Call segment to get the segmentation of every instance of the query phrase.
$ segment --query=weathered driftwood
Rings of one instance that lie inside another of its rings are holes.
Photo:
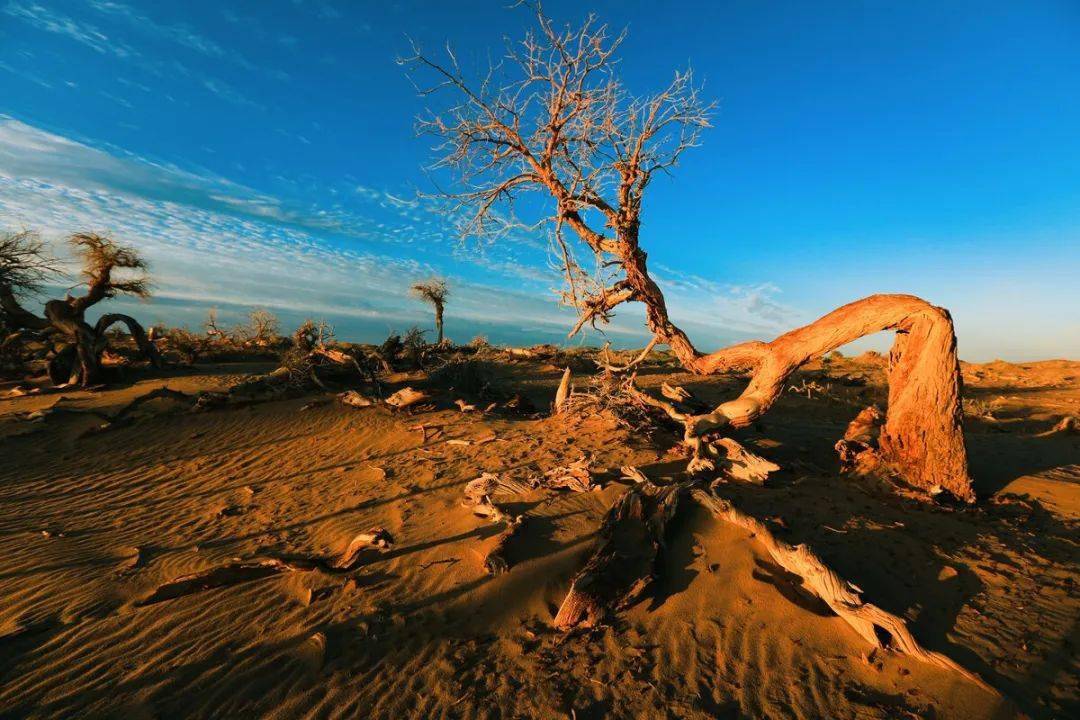
[[[475,479],[468,482],[465,486],[463,504],[470,506],[478,504],[486,498],[499,494],[522,494],[530,491],[530,487],[524,483],[514,480],[498,474],[485,472]]]
[[[350,390],[340,393],[336,397],[340,403],[353,407],[364,408],[373,406],[375,403],[370,399],[355,390]]]
[[[749,531],[766,549],[774,561],[787,571],[801,578],[806,589],[822,600],[866,641],[875,647],[894,650],[923,662],[954,671],[985,689],[996,694],[995,690],[975,674],[963,668],[943,654],[927,650],[916,641],[903,619],[861,599],[859,587],[843,579],[823,562],[820,557],[804,544],[792,545],[778,538],[760,521],[734,507],[731,502],[699,488],[693,492],[694,497],[720,519]]]
[[[499,487],[499,476],[493,473],[486,472],[477,478],[467,483],[464,489],[464,495],[463,504],[470,506],[476,505],[484,501],[484,499],[494,494]]]
[[[565,403],[569,396],[570,392],[571,369],[568,365],[565,369],[557,390],[553,406],[555,414],[559,414],[562,410]]]
[[[770,473],[778,471],[779,466],[747,450],[740,444],[731,438],[721,437],[707,445],[710,454],[715,453],[714,462],[720,473],[720,478],[759,484],[763,484]]]
[[[576,492],[589,492],[598,489],[599,485],[594,481],[590,468],[590,461],[585,455],[567,465],[557,467],[547,471],[541,476],[533,480],[534,486],[552,489],[561,489]]]
[[[608,613],[630,605],[638,599],[654,579],[656,562],[664,546],[668,525],[678,508],[684,489],[680,486],[656,486],[648,481],[629,488],[614,504],[605,517],[600,529],[597,547],[587,563],[575,577],[554,621],[556,627],[567,630],[577,627],[591,627],[602,621]]]
[[[366,532],[357,534],[350,542],[339,559],[330,563],[331,567],[337,570],[351,570],[358,564],[363,557],[364,551],[372,549],[380,553],[385,552],[392,548],[394,541],[389,532],[381,527],[375,527]]]
[[[485,570],[491,574],[500,574],[509,570],[510,565],[507,553],[508,546],[525,522],[525,516],[512,516],[491,501],[491,497],[498,492],[517,493],[527,492],[529,488],[522,484],[493,473],[483,473],[482,475],[466,484],[462,504],[470,509],[476,515],[497,523],[504,523],[505,527],[499,536],[495,544],[484,560]]]
[[[842,471],[858,475],[865,475],[875,471],[881,467],[882,461],[877,445],[881,424],[883,417],[879,409],[873,405],[863,409],[847,427],[844,437],[837,442],[834,447],[838,454]]]
[[[672,401],[684,403],[692,399],[691,394],[683,388],[679,386],[673,386],[666,382],[661,384],[661,394],[665,397]]]
[[[397,410],[401,410],[429,400],[430,396],[422,391],[418,391],[411,387],[406,387],[394,393],[385,399],[385,403],[392,408]]]
[[[356,569],[365,558],[365,551],[372,550],[380,555],[393,547],[393,538],[384,528],[374,528],[366,532],[355,535],[339,558],[312,557],[304,556],[257,558],[237,560],[202,571],[178,577],[159,586],[149,596],[136,602],[136,606],[145,606],[216,588],[229,586],[260,579],[287,572],[308,572],[316,570],[332,574],[346,573]]]
[[[1062,417],[1051,429],[1038,434],[1037,437],[1046,437],[1059,434],[1068,433],[1075,433],[1080,432],[1080,420],[1074,416],[1068,415]]]

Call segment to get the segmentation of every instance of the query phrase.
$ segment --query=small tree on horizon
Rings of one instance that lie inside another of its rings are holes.
[[[414,296],[432,306],[435,313],[435,321],[438,344],[442,344],[444,337],[444,312],[445,302],[450,293],[445,278],[433,278],[425,281],[416,283],[411,287],[411,291]]]

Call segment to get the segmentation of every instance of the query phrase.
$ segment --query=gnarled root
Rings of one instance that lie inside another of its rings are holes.
[[[599,532],[599,541],[595,551],[584,567],[575,577],[554,621],[556,627],[566,631],[576,627],[591,627],[602,621],[608,612],[628,606],[638,599],[654,578],[656,561],[664,545],[667,527],[677,511],[685,489],[681,486],[657,486],[648,481],[629,488],[614,504],[605,517]]]
[[[943,654],[927,650],[916,641],[901,618],[861,599],[859,588],[843,579],[823,562],[810,548],[802,544],[793,546],[777,537],[761,522],[734,507],[729,501],[700,489],[693,492],[694,497],[706,507],[718,518],[749,531],[765,546],[773,560],[787,571],[801,577],[806,589],[821,599],[841,618],[869,643],[878,648],[892,649],[926,663],[954,671],[986,690],[995,694],[1000,694],[975,674],[963,668]]]

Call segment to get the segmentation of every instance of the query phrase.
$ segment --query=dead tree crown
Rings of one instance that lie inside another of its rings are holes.
[[[777,400],[788,376],[805,363],[862,336],[888,329],[898,333],[891,355],[889,408],[877,451],[884,464],[911,483],[925,489],[944,489],[965,500],[973,500],[960,421],[960,376],[951,318],[945,310],[908,295],[876,295],[856,301],[773,341],[745,343],[703,354],[670,318],[662,290],[649,273],[646,254],[640,243],[645,192],[656,175],[672,171],[687,150],[698,145],[716,104],[704,98],[691,70],[676,72],[667,87],[651,95],[635,95],[618,79],[615,55],[626,33],[612,33],[591,14],[579,27],[558,27],[536,6],[536,28],[517,43],[508,43],[504,57],[475,81],[466,76],[449,46],[442,60],[413,47],[413,55],[401,60],[421,95],[432,100],[449,93],[453,101],[418,118],[419,133],[435,138],[435,172],[450,172],[459,190],[438,193],[464,236],[499,237],[523,226],[513,215],[519,200],[527,193],[537,194],[550,212],[537,224],[550,226],[552,255],[566,283],[561,298],[580,313],[570,333],[571,337],[587,325],[605,324],[622,303],[643,303],[652,346],[666,344],[687,370],[700,374],[749,369],[754,374],[743,395],[704,415],[685,418],[687,439],[754,422]]]

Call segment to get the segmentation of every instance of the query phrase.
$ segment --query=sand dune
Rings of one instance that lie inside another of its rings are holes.
[[[794,542],[807,542],[874,602],[907,618],[920,641],[982,676],[1005,696],[999,699],[953,674],[887,653],[870,654],[861,638],[771,561],[755,539],[696,508],[675,527],[656,588],[607,627],[566,637],[550,628],[558,604],[592,546],[599,519],[623,489],[616,469],[630,463],[659,478],[680,471],[670,437],[639,438],[599,416],[574,429],[552,418],[461,414],[445,396],[434,411],[398,415],[299,398],[193,414],[168,399],[149,402],[130,425],[95,433],[100,416],[156,386],[189,391],[225,387],[253,368],[217,366],[97,393],[75,392],[0,400],[0,709],[6,717],[653,717],[938,718],[1065,717],[1080,712],[1077,654],[1077,524],[1080,519],[1080,441],[1075,433],[1036,437],[1080,404],[1077,362],[964,365],[968,396],[990,415],[968,418],[968,439],[981,502],[973,510],[931,505],[837,474],[831,446],[859,405],[883,395],[879,368],[858,360],[834,361],[825,394],[788,393],[767,420],[739,437],[785,468],[770,487],[738,489],[741,504]],[[589,454],[605,488],[585,494],[533,490],[503,501],[528,521],[508,547],[509,573],[489,577],[482,564],[500,529],[461,505],[463,485],[486,470],[522,480],[584,454]],[[396,541],[389,551],[372,553],[351,573],[308,567],[233,572],[161,600],[153,594],[177,578],[263,558],[334,558],[357,533],[383,527]],[[518,363],[509,377],[543,405],[553,395],[559,369]],[[708,400],[721,397],[732,387],[723,381],[651,373],[641,377],[644,385],[678,381]],[[60,407],[35,424],[21,418],[58,402]],[[413,427],[420,422],[443,433],[425,442]]]

